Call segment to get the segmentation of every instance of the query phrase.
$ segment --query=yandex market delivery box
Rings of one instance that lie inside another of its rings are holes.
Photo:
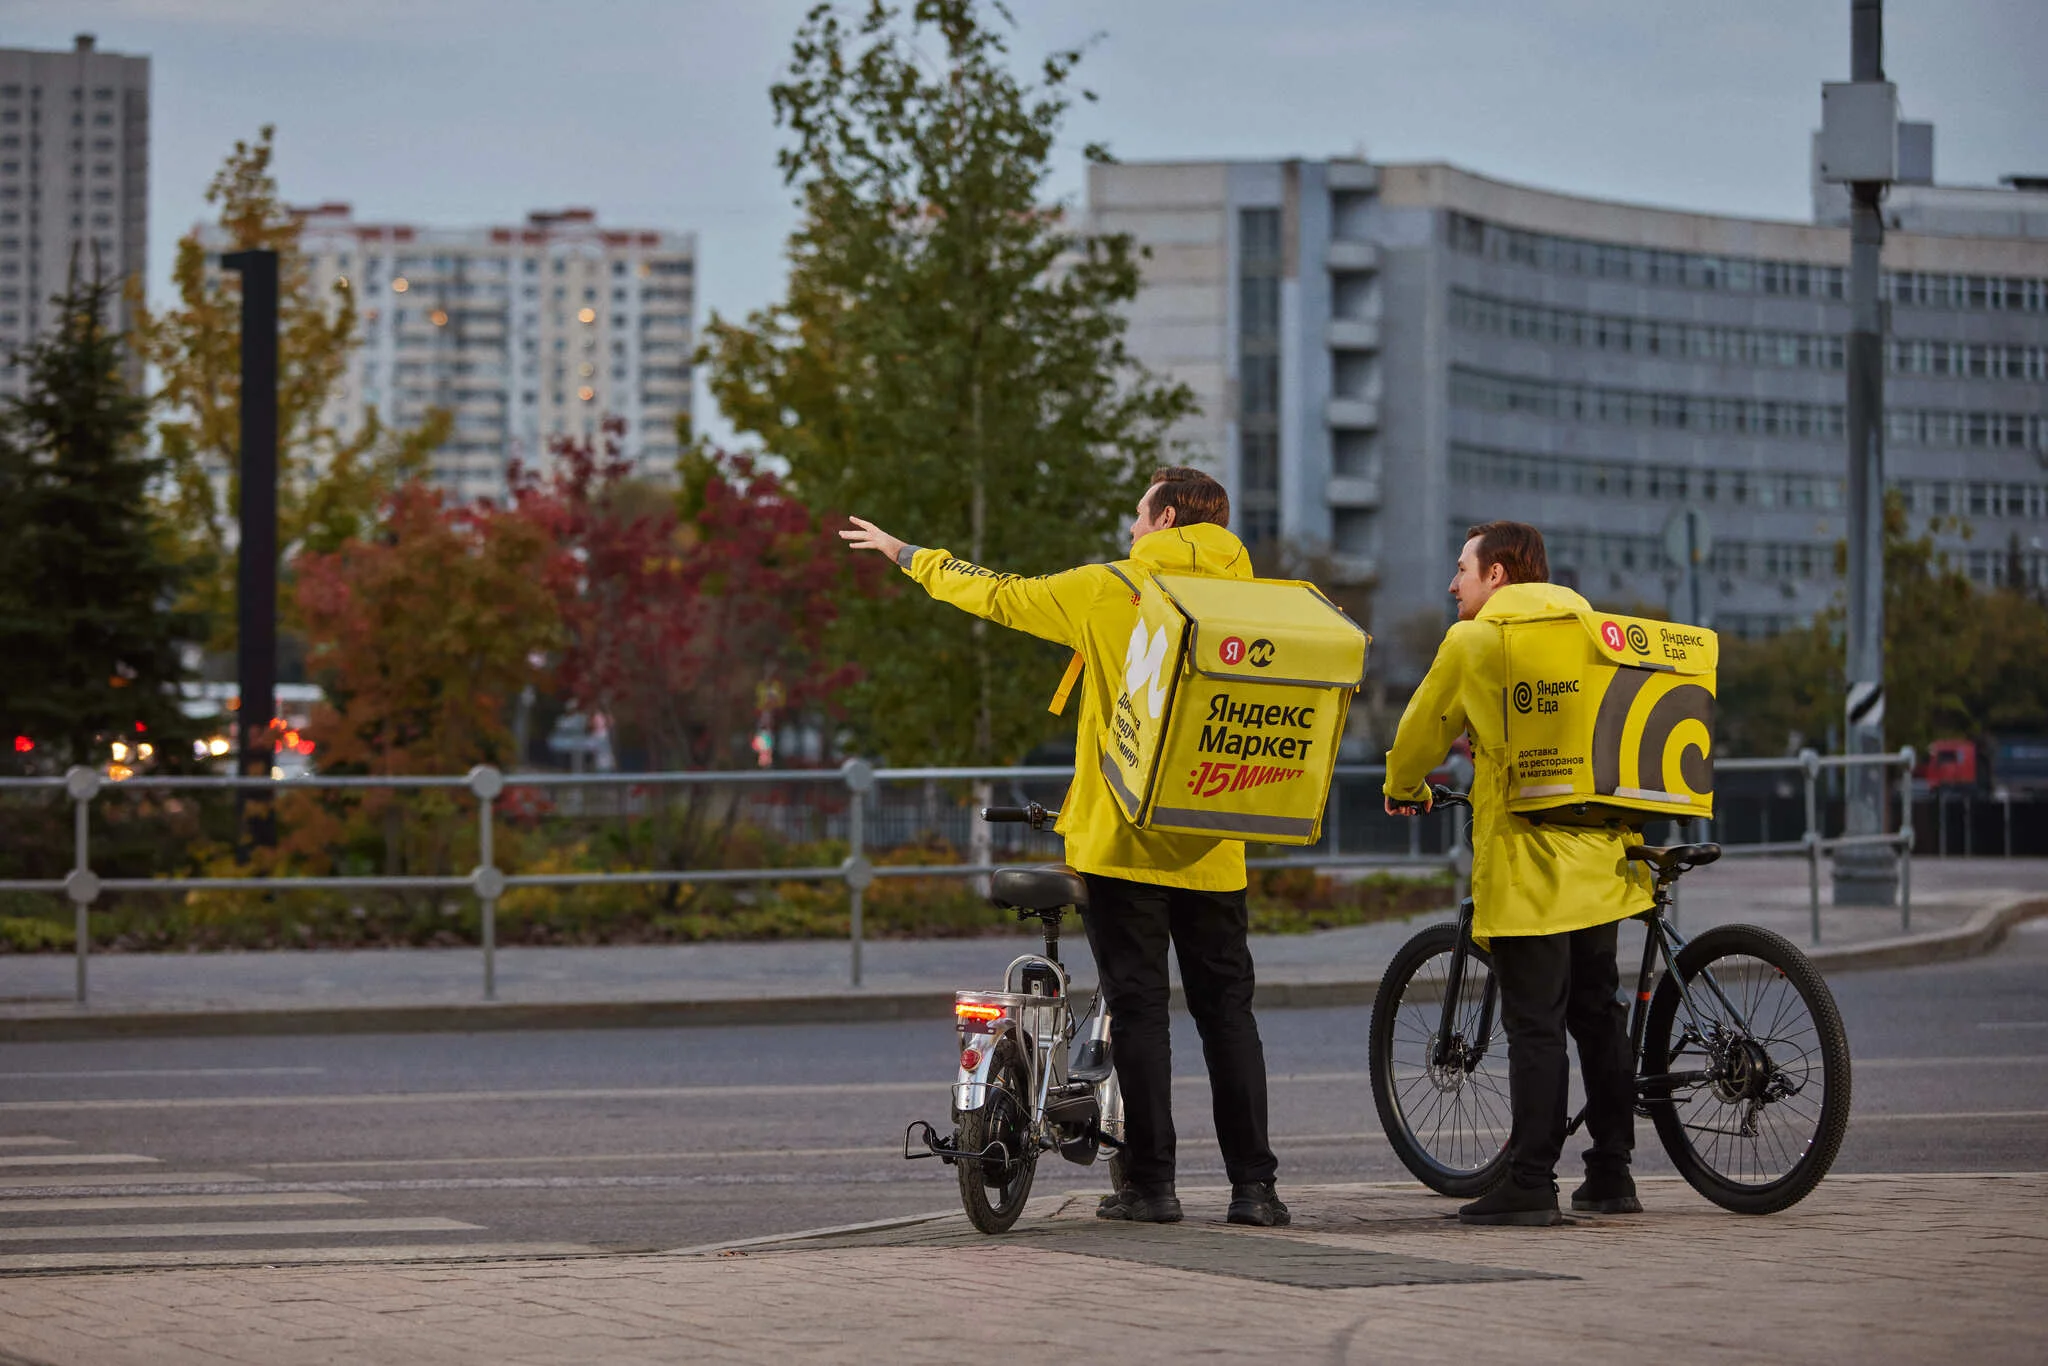
[[[1300,845],[1316,843],[1351,695],[1363,680],[1370,638],[1310,583],[1158,574],[1144,586],[1113,711],[1101,740],[1101,768],[1127,819],[1143,829]]]
[[[1586,611],[1502,622],[1506,682],[1503,701],[1509,765],[1508,810],[1527,819],[1562,824],[1643,824],[1651,820],[1712,817],[1714,695],[1718,648],[1716,634],[1699,627]]]

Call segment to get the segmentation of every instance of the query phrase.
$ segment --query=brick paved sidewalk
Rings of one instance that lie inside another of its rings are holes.
[[[1221,1223],[1224,1191],[1184,1191],[1191,1219],[1179,1228],[1114,1227],[1087,1216],[1094,1197],[1048,1197],[1007,1238],[980,1238],[957,1215],[893,1229],[701,1252],[487,1264],[275,1268],[29,1277],[0,1281],[0,1362],[129,1366],[229,1361],[301,1366],[323,1363],[408,1363],[935,1362],[1026,1352],[1056,1360],[1593,1361],[2036,1362],[2048,1357],[2048,1241],[2041,1227],[2048,1173],[1990,1176],[1835,1176],[1793,1211],[1760,1219],[1723,1214],[1675,1181],[1645,1181],[1646,1214],[1543,1230],[1464,1228],[1441,1217],[1452,1206],[1411,1186],[1361,1185],[1292,1188],[1298,1224],[1288,1231],[1237,1230]]]

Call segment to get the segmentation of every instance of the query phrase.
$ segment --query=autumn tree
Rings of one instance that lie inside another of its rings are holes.
[[[635,482],[619,445],[624,425],[613,420],[596,440],[566,437],[551,442],[550,476],[514,475],[514,513],[544,532],[577,566],[574,574],[553,579],[563,634],[555,678],[556,691],[586,715],[605,717],[617,744],[650,768],[728,769],[758,764],[749,741],[762,714],[822,717],[856,673],[828,656],[825,639],[843,606],[872,593],[880,570],[840,553],[810,510],[790,497],[776,474],[752,460],[693,447],[684,459],[679,494]],[[636,854],[651,866],[692,867],[719,845],[739,812],[736,804],[705,788],[654,788]]]
[[[74,261],[66,290],[56,300],[56,328],[14,358],[25,371],[25,396],[9,400],[0,419],[0,659],[0,765],[46,771],[106,762],[113,741],[163,750],[165,759],[188,758],[192,730],[179,708],[184,646],[202,633],[203,624],[166,607],[183,593],[184,575],[152,515],[147,490],[163,466],[146,446],[147,403],[124,382],[121,340],[105,326],[116,287]]]
[[[448,417],[437,413],[416,432],[388,432],[370,407],[352,433],[345,430],[333,401],[360,339],[353,290],[342,282],[325,298],[314,287],[300,249],[301,223],[281,201],[272,171],[273,129],[266,125],[254,143],[238,142],[207,190],[226,250],[270,249],[279,252],[279,547],[287,564],[301,548],[329,551],[365,533],[388,492],[424,465],[426,455],[447,437]],[[191,570],[189,604],[212,619],[214,647],[230,648],[235,623],[233,525],[239,509],[240,421],[240,278],[219,269],[196,231],[180,241],[172,271],[177,303],[159,312],[146,307],[138,280],[129,284],[137,320],[133,340],[140,357],[160,373],[158,440],[166,466],[159,495],[167,523],[182,529]]]
[[[821,4],[801,24],[786,77],[771,90],[776,119],[790,136],[779,163],[801,206],[784,300],[739,322],[712,316],[705,351],[714,396],[729,419],[787,465],[790,489],[820,512],[857,512],[908,538],[1005,571],[1040,575],[1121,552],[1120,531],[1164,450],[1165,429],[1194,406],[1189,391],[1146,374],[1127,352],[1122,311],[1139,289],[1139,254],[1127,235],[1085,235],[1045,196],[1051,156],[1070,103],[1079,52],[1053,53],[1030,84],[1012,72],[1006,39],[971,0],[919,0],[905,10],[876,0],[855,20]],[[860,740],[897,761],[988,764],[1015,760],[1056,725],[1044,709],[1062,661],[1043,643],[935,608],[916,594],[849,603],[836,621],[835,642],[864,669],[846,698]]]

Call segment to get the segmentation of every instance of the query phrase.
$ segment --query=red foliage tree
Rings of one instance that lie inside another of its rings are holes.
[[[539,527],[575,564],[575,575],[555,580],[564,640],[554,681],[562,696],[587,715],[605,717],[617,744],[651,769],[746,767],[766,758],[748,744],[761,721],[790,715],[822,723],[832,714],[832,698],[857,675],[851,665],[827,657],[822,642],[845,594],[876,591],[876,570],[843,553],[813,512],[788,495],[778,475],[744,456],[693,452],[684,460],[682,489],[675,493],[633,480],[619,450],[623,425],[611,420],[599,440],[557,438],[548,475],[514,471],[514,514]],[[650,792],[650,818],[635,831],[649,846],[637,852],[666,866],[686,866],[718,843],[737,817],[737,805],[691,788]]]

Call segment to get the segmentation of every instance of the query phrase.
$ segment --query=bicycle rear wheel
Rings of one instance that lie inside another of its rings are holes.
[[[1709,1200],[1733,1212],[1759,1214],[1781,1211],[1808,1195],[1835,1160],[1848,1124],[1851,1094],[1850,1053],[1839,1011],[1825,981],[1804,954],[1781,936],[1759,927],[1736,925],[1710,929],[1686,946],[1676,961],[1685,992],[1668,972],[1660,979],[1647,1015],[1642,1064],[1643,1077],[1700,1073],[1700,1080],[1643,1089],[1644,1105],[1668,1154],[1681,1175]],[[1702,978],[1708,972],[1721,991],[1718,997]]]
[[[1420,932],[1393,957],[1383,975],[1375,1001],[1369,1035],[1369,1068],[1373,1098],[1383,1129],[1397,1157],[1424,1184],[1441,1194],[1468,1198],[1485,1193],[1505,1177],[1511,1123],[1505,1033],[1500,1023],[1489,958],[1469,945],[1451,1018],[1451,1038],[1438,1049],[1444,1021],[1443,1003],[1460,934],[1456,925],[1439,923]]]
[[[1023,1058],[1014,1039],[1001,1040],[989,1074],[989,1094],[980,1109],[956,1113],[958,1147],[976,1153],[1000,1144],[988,1159],[959,1159],[956,1163],[963,1206],[973,1226],[987,1235],[1009,1231],[1020,1216],[1032,1188],[1038,1151],[1029,1134],[1030,1106]]]

